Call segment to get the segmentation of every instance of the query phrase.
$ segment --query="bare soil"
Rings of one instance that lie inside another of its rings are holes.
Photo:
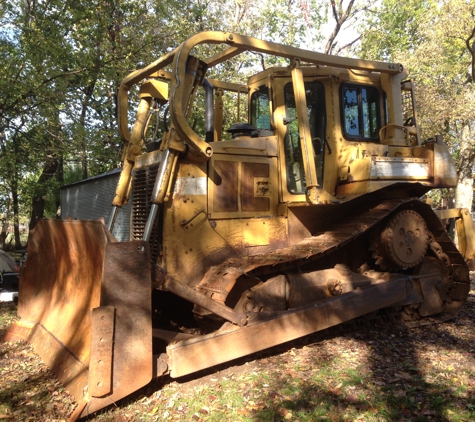
[[[384,325],[370,325],[364,328],[349,325],[339,330],[328,330],[219,367],[177,381],[167,377],[157,380],[108,409],[88,417],[88,421],[157,421],[161,420],[234,421],[311,421],[315,420],[410,421],[475,421],[475,292],[473,284],[469,299],[457,318],[444,323],[408,329],[394,324]],[[75,403],[30,346],[21,342],[0,343],[0,420],[25,421],[66,421],[74,409]],[[13,304],[0,303],[0,336],[16,317]]]

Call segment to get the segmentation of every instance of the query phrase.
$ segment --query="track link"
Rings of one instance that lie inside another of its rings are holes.
[[[357,211],[340,223],[333,225],[332,229],[304,239],[295,245],[273,251],[266,254],[254,255],[241,258],[231,258],[219,266],[223,268],[240,268],[243,272],[255,275],[283,272],[293,266],[299,266],[310,261],[315,261],[334,252],[338,249],[350,243],[372,228],[401,206],[405,204],[409,204],[412,200],[388,200],[374,206],[373,208]]]
[[[429,205],[423,203],[417,199],[393,199],[381,202],[372,206],[355,210],[350,217],[341,222],[331,225],[331,230],[316,234],[303,240],[295,245],[273,251],[270,253],[230,259],[219,266],[222,271],[236,270],[246,274],[258,277],[281,274],[289,270],[293,270],[309,263],[316,262],[338,253],[339,249],[353,242],[359,242],[362,235],[368,232],[381,230],[392,215],[401,210],[412,210],[420,214],[427,225],[429,238],[426,256],[430,255],[441,261],[448,271],[448,288],[443,298],[443,311],[436,320],[444,320],[455,317],[467,299],[470,286],[469,271],[468,266]],[[405,320],[419,321],[422,317],[418,314],[417,306],[410,305],[402,308]],[[411,276],[413,269],[406,270],[402,268],[394,271]],[[389,311],[392,318],[396,316],[394,311]]]

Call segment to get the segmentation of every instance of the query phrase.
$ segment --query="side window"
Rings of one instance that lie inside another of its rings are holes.
[[[305,193],[305,176],[298,125],[294,92],[292,83],[287,83],[284,88],[286,111],[287,131],[284,142],[285,146],[285,154],[287,174],[287,187],[289,192],[297,194]],[[322,187],[323,177],[324,155],[326,124],[326,118],[324,88],[322,84],[315,82],[306,82],[305,87],[308,116],[312,140],[317,177],[320,187]]]
[[[410,90],[402,90],[401,95],[402,93],[402,114],[404,125],[411,126],[415,125],[413,124],[415,123],[410,120],[413,119],[414,113],[412,93]]]
[[[387,125],[389,122],[389,117],[388,102],[386,94],[384,94],[384,124],[383,126]]]
[[[270,112],[269,91],[268,87],[264,85],[259,88],[259,90],[254,92],[251,96],[251,124],[258,129],[263,130],[272,130],[270,122]]]
[[[379,108],[379,91],[373,87],[354,85],[343,85],[341,91],[342,117],[344,134],[347,139],[354,140],[378,140],[380,127]]]

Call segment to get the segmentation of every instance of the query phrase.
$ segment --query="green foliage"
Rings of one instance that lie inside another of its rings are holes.
[[[309,7],[302,9],[299,1],[267,0],[261,4],[248,0],[233,1],[228,3],[212,0],[205,3],[194,0],[179,1],[139,0],[78,2],[71,0],[53,0],[46,2],[19,2],[7,0],[0,5],[0,155],[0,198],[8,198],[14,189],[23,213],[27,213],[33,198],[46,197],[46,213],[52,216],[57,202],[59,185],[81,178],[93,176],[116,167],[121,155],[121,145],[117,137],[116,108],[116,91],[122,79],[138,66],[142,67],[177,46],[191,35],[204,30],[232,31],[285,43],[297,44],[308,38],[310,27],[321,21],[320,8],[309,2]],[[233,80],[237,69],[255,72],[256,61],[265,67],[277,64],[268,59],[256,56],[244,55],[219,68],[221,78]],[[234,105],[225,115],[225,124],[231,124],[236,118]],[[197,127],[203,124],[197,119]],[[227,102],[236,100],[228,97]]]
[[[420,31],[420,26],[436,11],[437,3],[431,0],[408,0],[403,2],[396,0],[382,0],[381,5],[361,27],[362,37],[360,54],[362,58],[377,60],[386,60],[390,61],[394,59],[395,54],[401,51],[413,52],[418,45],[424,42],[424,34]]]
[[[234,0],[230,2],[186,0],[91,1],[53,0],[46,2],[20,2],[5,0],[0,6],[0,185],[0,198],[9,198],[14,190],[21,213],[28,213],[32,199],[39,195],[47,198],[47,213],[51,214],[57,202],[57,186],[111,170],[120,160],[122,146],[117,135],[116,108],[116,92],[121,81],[128,73],[153,61],[198,31],[215,30],[235,32],[285,44],[314,48],[328,37],[334,23],[329,2],[322,0],[266,0],[259,2],[248,0]],[[406,63],[417,79],[421,121],[425,138],[441,132],[451,141],[460,163],[468,161],[457,139],[474,115],[473,98],[467,97],[467,71],[470,60],[466,43],[473,11],[468,3],[461,0],[437,2],[433,0],[383,0],[376,9],[374,2],[337,2],[341,14],[352,4],[351,20],[341,23],[356,26],[354,19],[361,11],[370,10],[360,27],[362,35],[360,57],[397,60]],[[256,54],[244,54],[214,69],[222,80],[235,81],[239,72],[242,83],[251,74],[271,66],[288,65],[288,61]],[[233,95],[225,95],[224,128],[243,118],[237,115],[237,98]],[[192,118],[198,131],[203,132],[202,97],[197,97],[199,110]],[[210,78],[219,76],[210,72]]]
[[[411,0],[403,3],[393,0],[384,0],[375,15],[361,29],[363,35],[361,49],[361,54],[364,58],[389,60],[403,63],[416,82],[416,93],[418,101],[418,118],[421,129],[422,140],[438,134],[444,134],[444,140],[450,147],[457,165],[459,180],[456,196],[457,200],[456,206],[471,208],[472,200],[472,169],[475,156],[474,140],[475,126],[475,98],[473,92],[475,61],[475,11],[472,3],[462,0],[446,0],[437,2],[430,0]]]

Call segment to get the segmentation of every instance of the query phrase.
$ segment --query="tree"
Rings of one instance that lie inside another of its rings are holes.
[[[376,0],[370,1],[359,2],[355,0],[349,0],[347,4],[345,5],[343,0],[329,0],[331,8],[331,18],[330,20],[333,24],[333,29],[327,39],[324,50],[324,54],[333,54],[338,55],[353,46],[361,37],[357,36],[352,40],[344,45],[340,45],[337,40],[338,36],[345,27],[350,28],[355,26],[357,18],[369,13],[372,13]]]
[[[458,168],[458,184],[455,195],[457,207],[472,208],[473,198],[473,164],[475,157],[474,141],[475,125],[474,69],[475,33],[475,5],[463,0],[446,0],[437,3],[423,0],[412,0],[395,7],[395,0],[384,0],[374,19],[363,29],[362,56],[373,59],[387,59],[405,64],[416,81],[416,89],[419,111],[419,122],[422,128],[422,136],[426,138],[442,133],[453,153]]]
[[[116,133],[117,89],[122,79],[135,68],[151,62],[179,44],[196,32],[209,29],[235,32],[293,45],[311,45],[322,39],[321,24],[324,20],[325,0],[266,0],[260,3],[244,0],[235,0],[224,4],[217,0],[170,0],[165,2],[157,0],[95,0],[80,2],[71,0],[23,1],[5,0],[0,6],[0,153],[1,198],[12,198],[12,211],[18,246],[19,242],[19,213],[29,208],[31,213],[30,227],[34,226],[37,219],[44,216],[55,217],[59,201],[59,188],[65,176],[70,182],[75,177],[86,178],[109,170],[119,162],[121,146]],[[259,62],[263,68],[277,64],[272,59],[260,55],[237,56],[233,64],[223,66],[218,70],[232,80],[238,68],[255,72],[255,63]]]
[[[31,228],[45,213],[45,199],[55,180],[61,185],[65,169],[75,175],[77,166],[81,168],[82,178],[109,170],[118,160],[120,147],[116,135],[116,91],[121,79],[139,63],[148,63],[196,32],[209,29],[237,32],[287,44],[308,46],[322,40],[322,26],[330,4],[336,26],[327,43],[330,50],[336,47],[336,38],[341,28],[365,8],[354,0],[343,6],[344,1],[310,0],[266,0],[258,4],[249,0],[236,0],[223,4],[216,0],[160,1],[156,0],[122,1],[93,0],[87,3],[53,0],[47,2],[25,1],[20,4],[12,0],[5,0],[0,9],[1,28],[7,28],[0,33],[1,87],[5,95],[0,108],[0,140],[3,146],[2,155],[9,164],[4,166],[19,176],[9,185],[12,190],[21,182],[21,175],[14,171],[16,165],[24,165],[23,171],[36,173],[35,188],[27,188],[32,198]],[[219,71],[233,76],[237,69],[255,71],[256,56],[240,56],[233,64],[221,67]],[[263,68],[278,64],[270,58],[258,56]],[[14,203],[20,195],[13,193]]]
[[[153,17],[148,15],[147,2],[92,1],[86,5],[73,1],[53,1],[46,2],[24,2],[23,8],[10,0],[2,5],[0,17],[2,27],[7,29],[0,33],[1,82],[0,87],[4,95],[0,101],[0,124],[2,159],[10,170],[9,174],[17,174],[18,179],[8,186],[13,189],[21,179],[21,174],[14,171],[13,165],[20,164],[26,166],[23,171],[38,173],[33,193],[31,226],[44,215],[46,191],[51,188],[53,178],[61,183],[64,165],[74,167],[81,164],[83,177],[88,177],[91,166],[94,174],[110,169],[118,159],[120,146],[115,139],[115,91],[121,79],[156,48],[158,22],[151,25],[145,37],[140,36],[142,27],[153,22]],[[13,193],[14,202],[19,195]]]
[[[436,2],[429,0],[408,0],[403,2],[396,0],[383,0],[379,7],[372,9],[367,19],[362,22],[359,26],[359,31],[361,35],[361,46],[358,53],[361,58],[392,61],[395,55],[401,52],[411,52],[419,45],[424,42],[424,36],[421,30],[421,26],[436,13]]]

